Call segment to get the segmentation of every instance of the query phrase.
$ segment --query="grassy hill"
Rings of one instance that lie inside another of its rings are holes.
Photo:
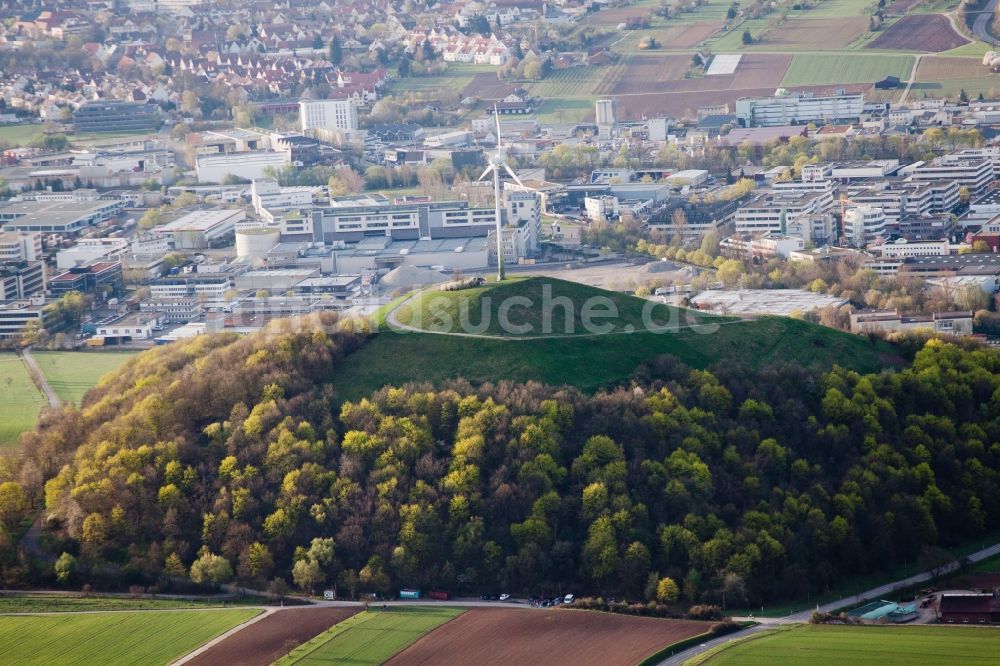
[[[615,332],[605,335],[586,334],[575,318],[577,336],[482,338],[391,330],[387,327],[346,359],[333,380],[345,398],[357,398],[388,384],[427,381],[436,384],[458,377],[477,383],[501,381],[536,381],[553,385],[570,384],[588,392],[627,381],[640,365],[661,354],[673,355],[692,367],[705,368],[721,362],[737,362],[751,367],[787,361],[824,369],[837,364],[866,373],[901,362],[890,345],[794,319],[770,316],[748,322],[683,311],[703,326],[685,324],[673,332],[651,333],[638,328],[646,300],[547,278],[533,278],[456,292],[427,292],[397,310],[397,320],[407,325],[423,315],[422,328],[451,324],[446,330],[458,332],[457,303],[461,294],[469,297],[469,320],[477,324],[484,307],[494,313],[487,335],[505,335],[496,322],[496,310],[502,298],[521,295],[539,302],[543,284],[550,284],[554,295],[573,295],[575,304],[599,294],[617,304],[620,316],[609,320]],[[536,332],[541,330],[541,312],[526,308],[510,312],[511,321],[533,324]],[[675,309],[659,304],[653,318],[661,322]],[[443,297],[437,310],[431,309],[431,300]],[[640,332],[623,333],[630,324]]]
[[[570,336],[633,332],[668,326],[686,327],[703,322],[723,322],[727,319],[690,310],[681,309],[619,293],[554,278],[529,277],[510,279],[502,283],[492,283],[475,288],[452,291],[427,290],[420,293],[399,307],[395,317],[401,324],[439,333],[472,333],[480,335],[507,337]],[[513,326],[502,326],[504,319]]]

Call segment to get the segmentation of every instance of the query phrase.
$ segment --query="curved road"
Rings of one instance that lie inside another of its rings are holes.
[[[972,26],[973,34],[979,39],[987,43],[993,43],[999,40],[988,31],[990,21],[994,14],[998,0],[989,0],[981,10],[977,10],[975,20]]]

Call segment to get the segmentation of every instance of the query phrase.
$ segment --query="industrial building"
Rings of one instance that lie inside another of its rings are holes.
[[[795,313],[804,313],[828,307],[839,307],[847,304],[849,299],[797,289],[746,289],[744,290],[709,290],[701,293],[691,299],[691,304],[699,309],[735,314],[765,314],[789,316]]]
[[[225,275],[200,275],[196,274],[163,278],[150,282],[150,299],[154,301],[165,299],[193,297],[197,299],[200,304],[207,308],[222,308],[226,301],[226,294],[231,288],[230,278]]]
[[[231,239],[235,231],[236,224],[246,219],[246,212],[241,209],[213,209],[193,212],[157,228],[157,232],[166,236],[174,249],[204,249],[226,243]]]
[[[881,332],[930,331],[937,333],[957,335],[971,335],[973,331],[973,315],[972,311],[944,312],[921,315],[901,315],[897,310],[863,310],[850,314],[851,332],[856,333]]]
[[[163,120],[158,107],[154,104],[117,101],[97,101],[85,104],[73,113],[74,130],[77,134],[92,133],[125,133],[129,132],[156,131],[162,126]]]
[[[263,179],[267,174],[267,169],[280,169],[290,165],[292,161],[290,150],[273,151],[265,150],[254,150],[245,152],[202,154],[197,156],[196,163],[196,170],[198,181],[206,183],[220,183],[230,176],[247,180]]]
[[[269,178],[253,180],[250,190],[251,203],[256,213],[268,221],[273,221],[274,214],[295,208],[311,206],[314,197],[322,191],[322,187],[310,186],[299,186],[285,187],[280,185],[276,180]]]
[[[492,246],[487,236],[463,238],[392,241],[385,236],[366,239],[351,247],[333,251],[334,263],[332,273],[343,274],[362,274],[368,271],[382,269],[391,269],[404,265],[410,267],[437,267],[448,271],[461,270],[466,271],[482,269],[490,265],[489,257]]]
[[[0,223],[5,231],[68,234],[76,234],[86,228],[115,217],[124,207],[124,200],[67,201],[23,201],[9,202],[0,207]]]
[[[154,329],[159,326],[159,316],[155,313],[131,313],[97,325],[95,336],[107,343],[128,343],[134,340],[152,339]]]
[[[860,93],[849,93],[839,90],[834,95],[819,95],[812,93],[795,93],[763,98],[741,98],[735,102],[735,114],[742,127],[802,125],[812,122],[826,124],[859,120],[864,110],[864,95]]]

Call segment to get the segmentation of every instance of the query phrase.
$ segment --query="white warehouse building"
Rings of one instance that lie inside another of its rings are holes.
[[[205,154],[197,156],[196,170],[198,181],[204,183],[222,183],[228,175],[247,180],[253,180],[265,178],[267,169],[281,169],[291,164],[291,150],[275,151],[256,150],[252,151],[221,154]]]
[[[233,234],[237,224],[247,218],[244,209],[198,210],[159,227],[156,232],[166,235],[175,249],[203,249],[217,245],[223,241],[228,241]]]

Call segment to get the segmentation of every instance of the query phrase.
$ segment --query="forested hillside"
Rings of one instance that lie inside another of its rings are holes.
[[[676,579],[684,602],[716,601],[723,589],[744,589],[749,604],[818,593],[846,577],[914,561],[924,544],[956,544],[1000,527],[1000,354],[931,341],[906,369],[865,376],[839,368],[825,374],[792,366],[693,370],[665,356],[640,369],[630,387],[592,395],[534,384],[388,387],[362,400],[342,404],[336,371],[342,358],[360,345],[367,332],[346,332],[318,319],[310,325],[248,337],[204,336],[143,354],[93,392],[81,412],[65,412],[30,437],[18,487],[44,503],[64,581],[80,585],[121,567],[123,580],[161,581],[184,574],[201,581],[239,579],[263,587],[278,577],[307,589],[338,584],[340,592],[389,591],[401,586],[536,592],[556,590],[641,596],[652,573]],[[6,548],[6,582],[55,580],[52,566],[31,572]]]

